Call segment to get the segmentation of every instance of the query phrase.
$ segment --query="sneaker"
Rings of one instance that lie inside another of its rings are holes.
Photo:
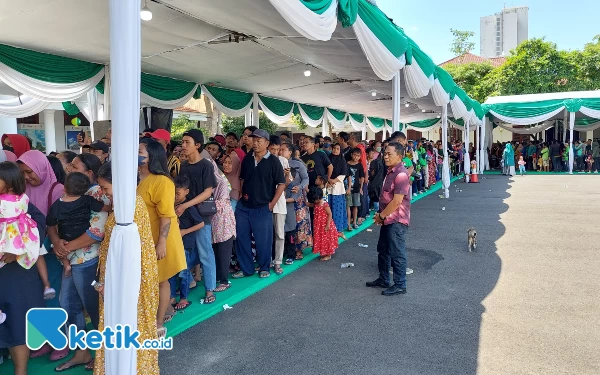
[[[406,270],[406,275],[414,274],[412,273],[414,272],[413,269],[407,267]]]
[[[288,265],[292,265],[294,263],[294,259],[292,258],[288,258],[287,260],[286,258],[285,264]]]

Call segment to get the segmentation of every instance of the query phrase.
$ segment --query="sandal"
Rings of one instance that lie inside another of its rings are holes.
[[[205,296],[205,297],[203,301],[204,304],[210,304],[215,302],[216,300],[216,296],[213,294]]]
[[[192,304],[192,302],[190,301],[183,302],[183,304],[181,301],[175,305],[174,308],[175,311],[182,311],[184,310]]]
[[[275,265],[273,268],[276,275],[282,275],[284,271],[282,267],[279,265]]]
[[[163,322],[163,324],[165,324],[171,321],[176,314],[176,311],[174,310],[170,313],[166,313]]]
[[[94,371],[94,359],[91,360],[91,361],[86,364],[85,369],[87,371]]]
[[[268,271],[260,271],[259,276],[261,278],[266,278],[270,277],[270,272]]]
[[[67,347],[61,350],[55,350],[51,352],[50,359],[52,361],[57,361],[63,359],[69,355],[70,349]]]
[[[231,284],[229,283],[225,284],[221,284],[214,289],[213,292],[222,292],[230,288]]]
[[[66,362],[60,365],[55,368],[55,372],[62,372],[73,369],[79,367],[87,365],[87,363],[83,363],[71,364],[70,362]]]
[[[288,258],[287,260],[286,258],[285,264],[288,265],[292,265],[294,262],[294,258]]]
[[[237,272],[232,275],[232,278],[237,279],[238,279],[246,277],[246,275],[241,271],[239,271]]]
[[[328,256],[324,256],[320,258],[320,261],[326,261],[331,260],[332,256],[331,258],[331,255],[326,255]]]
[[[163,326],[157,329],[157,335],[158,339],[165,338],[167,333],[167,328]]]
[[[51,300],[55,298],[56,296],[56,292],[54,288],[45,288],[43,296],[44,296],[44,300]]]

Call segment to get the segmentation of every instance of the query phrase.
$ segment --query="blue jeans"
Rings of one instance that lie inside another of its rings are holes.
[[[187,268],[181,271],[179,274],[172,277],[169,280],[171,292],[171,298],[176,298],[177,284],[178,279],[181,279],[180,286],[180,298],[187,299],[192,281],[193,281],[193,277],[191,271],[189,270],[195,266],[195,249],[191,248],[184,249],[186,258]]]
[[[393,274],[394,284],[402,288],[406,288],[406,274],[407,262],[405,242],[405,234],[408,227],[400,222],[381,226],[380,234],[377,246],[378,256],[379,279],[387,285],[390,285],[390,275],[389,271],[391,266],[393,270]]]
[[[524,174],[526,173],[525,166],[523,165],[519,165],[519,170],[520,174]]]
[[[212,246],[212,227],[209,222],[205,222],[205,226],[196,232],[196,247],[198,252],[199,260],[202,266],[204,283],[206,291],[213,291],[216,287],[216,267],[215,258]]]
[[[273,238],[273,215],[267,205],[259,208],[251,208],[244,206],[242,202],[238,202],[237,208],[235,213],[236,223],[236,252],[241,271],[246,275],[253,275],[255,271],[252,255],[251,241],[253,234],[256,246],[257,260],[261,271],[269,271],[271,258]]]
[[[65,309],[68,315],[67,325],[74,324],[78,330],[85,330],[86,325],[83,310],[87,312],[90,317],[92,325],[94,329],[98,329],[99,313],[99,294],[91,284],[96,278],[98,263],[98,258],[79,264],[72,265],[72,274],[68,277],[63,276],[59,298],[61,308]]]

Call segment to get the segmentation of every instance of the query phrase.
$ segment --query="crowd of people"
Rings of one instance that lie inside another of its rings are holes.
[[[569,163],[570,143],[555,140],[547,142],[533,140],[521,142],[516,141],[504,143],[497,142],[490,150],[490,167],[494,169],[501,168],[503,174],[512,176],[516,174],[515,166],[519,165],[519,173],[525,175],[526,171],[555,172],[569,172],[570,168]],[[600,166],[600,140],[590,140],[573,142],[573,171],[581,173],[598,173]]]
[[[219,293],[231,288],[229,280],[254,276],[266,278],[284,273],[284,266],[302,260],[308,247],[325,262],[333,258],[340,238],[355,230],[375,211],[374,222],[384,227],[378,246],[380,277],[366,286],[386,288],[385,296],[406,293],[406,263],[404,233],[409,224],[411,198],[431,188],[441,177],[442,144],[425,140],[409,141],[403,133],[395,132],[385,141],[363,142],[357,134],[339,133],[336,138],[303,136],[293,142],[289,134],[273,135],[249,125],[240,136],[234,133],[213,136],[206,142],[202,130],[192,129],[184,133],[180,143],[171,142],[169,131],[148,129],[141,134],[138,153],[138,184],[134,220],[140,231],[142,282],[137,306],[140,340],[166,337],[168,321],[194,302],[189,297],[190,290],[202,282],[205,292],[202,304],[215,303]],[[69,349],[55,350],[48,345],[30,352],[25,345],[25,314],[30,308],[43,307],[55,300],[68,314],[68,324],[85,331],[87,316],[93,328],[102,330],[104,325],[103,288],[110,237],[115,224],[112,195],[111,131],[100,140],[89,143],[81,139],[81,154],[67,151],[46,155],[32,148],[26,137],[16,134],[3,135],[0,155],[0,232],[0,350],[8,347],[17,374],[26,374],[28,359],[48,355],[53,362],[69,356]],[[77,350],[72,357],[56,366],[56,372],[82,366],[98,375],[104,374],[104,354],[100,349],[93,358],[89,350]],[[138,373],[158,374],[157,351],[146,350],[138,353]],[[394,284],[390,283],[389,267],[394,269]]]

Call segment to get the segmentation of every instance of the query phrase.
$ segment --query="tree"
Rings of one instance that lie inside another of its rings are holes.
[[[182,115],[173,120],[171,130],[171,139],[178,142],[181,141],[182,136],[184,132],[191,129],[200,128],[206,138],[210,134],[207,128],[202,127],[198,127],[198,122],[190,119],[189,115]]]
[[[298,130],[303,130],[307,129],[308,126],[299,113],[297,113],[292,115],[291,120],[294,124],[296,124]]]
[[[582,84],[584,90],[595,90],[600,89],[600,34],[594,37],[592,42],[585,45],[583,51],[574,51],[571,56],[574,60],[573,63],[577,65],[579,69],[578,72],[578,78]]]
[[[240,136],[241,136],[245,127],[245,117],[230,117],[223,114],[223,133],[226,134],[232,132]],[[269,134],[273,134],[278,130],[278,125],[273,122],[261,111],[259,114],[259,128],[266,130]]]
[[[462,88],[469,96],[481,102],[485,101],[485,100],[489,94],[486,90],[481,89],[480,85],[482,81],[494,68],[488,61],[483,63],[451,64],[444,66],[444,68],[453,78],[456,84]]]
[[[450,50],[455,56],[461,56],[473,50],[476,44],[470,39],[476,34],[471,31],[462,31],[454,29],[450,29],[454,39],[451,45]]]

